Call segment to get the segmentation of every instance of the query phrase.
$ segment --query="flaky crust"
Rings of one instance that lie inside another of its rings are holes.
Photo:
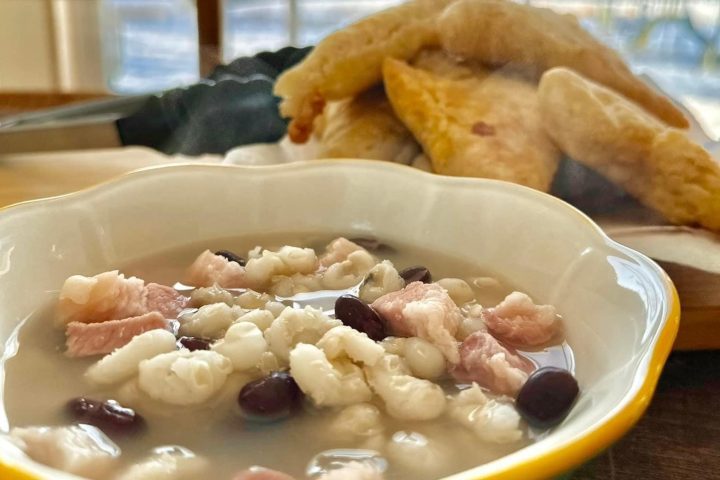
[[[551,68],[562,66],[568,67],[597,82],[607,86],[625,95],[671,126],[685,128],[689,125],[683,114],[666,98],[655,91],[633,74],[617,53],[599,42],[583,29],[573,15],[562,15],[545,8],[538,8],[501,0],[459,0],[445,9],[438,21],[438,29],[443,49],[453,54],[494,65],[517,64],[528,66],[539,74]]]
[[[437,16],[452,0],[414,0],[369,16],[348,27],[335,32],[324,38],[302,62],[281,75],[275,85],[275,94],[283,98],[280,109],[283,116],[292,118],[288,133],[294,142],[305,142],[312,131],[313,119],[322,112],[325,102],[353,97],[380,82],[382,63],[385,57],[409,59],[425,46],[438,44],[438,39],[435,24]]]
[[[327,107],[322,117],[322,129],[318,132],[319,142],[317,158],[355,158],[381,160],[405,163],[409,163],[420,149],[412,134],[396,116],[382,88],[375,87],[354,98],[331,103]]]
[[[695,224],[720,232],[720,167],[707,151],[690,140],[684,131],[668,127],[622,95],[591,81],[568,69],[557,68],[544,73],[539,86],[539,102],[544,127],[561,150],[575,160],[595,170],[625,189],[645,205],[656,210],[672,222],[682,224]]]
[[[435,172],[448,175],[492,178],[521,184],[543,191],[548,191],[559,160],[559,153],[542,128],[536,101],[536,86],[529,81],[497,72],[490,72],[478,66],[457,65],[452,59],[435,54],[420,57],[416,64],[434,71],[413,67],[402,61],[391,59],[385,60],[383,72],[386,92],[397,115],[412,132],[430,158]]]

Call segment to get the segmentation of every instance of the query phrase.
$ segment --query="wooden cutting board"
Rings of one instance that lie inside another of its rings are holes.
[[[654,258],[665,269],[676,284],[682,304],[682,321],[675,349],[697,349],[720,348],[720,236],[698,229],[669,226],[657,215],[639,205],[621,192],[573,164],[564,165],[559,178],[565,179],[565,184],[555,185],[556,193],[588,213],[615,239]],[[4,206],[21,201],[67,193],[85,188],[139,168],[188,161],[187,158],[167,156],[146,148],[130,148],[30,154],[0,155],[0,205]],[[221,163],[222,157],[209,155],[191,162]]]

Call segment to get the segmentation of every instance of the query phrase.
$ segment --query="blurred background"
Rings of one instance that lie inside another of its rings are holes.
[[[400,2],[396,0],[0,0],[0,93],[55,92],[65,96],[83,98],[111,94],[126,95],[157,91],[194,82],[218,63],[228,62],[237,57],[289,45],[312,45],[328,33],[361,17]],[[693,112],[713,137],[720,138],[720,0],[524,0],[534,5],[547,6],[577,15],[588,30],[621,52],[638,73],[644,73]]]

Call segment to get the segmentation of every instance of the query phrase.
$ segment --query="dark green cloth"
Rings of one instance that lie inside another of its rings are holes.
[[[168,154],[202,155],[207,153],[222,154],[239,145],[277,141],[286,133],[287,121],[280,117],[278,109],[279,99],[272,94],[274,81],[281,72],[302,60],[311,48],[286,47],[275,52],[263,52],[251,57],[238,58],[229,64],[217,67],[208,78],[188,87],[170,90],[151,97],[137,112],[116,122],[122,143],[126,145],[141,145],[151,147]]]

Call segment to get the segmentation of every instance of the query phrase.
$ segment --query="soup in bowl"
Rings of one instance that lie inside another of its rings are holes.
[[[375,478],[476,478],[505,474],[540,478],[567,470],[609,444],[631,426],[646,406],[677,328],[677,302],[671,283],[653,262],[607,239],[595,225],[571,207],[542,193],[500,182],[439,177],[379,163],[350,161],[256,168],[193,166],[146,170],[79,194],[17,206],[0,214],[5,275],[0,276],[4,367],[2,462],[9,471],[60,479],[55,469],[92,478]]]

